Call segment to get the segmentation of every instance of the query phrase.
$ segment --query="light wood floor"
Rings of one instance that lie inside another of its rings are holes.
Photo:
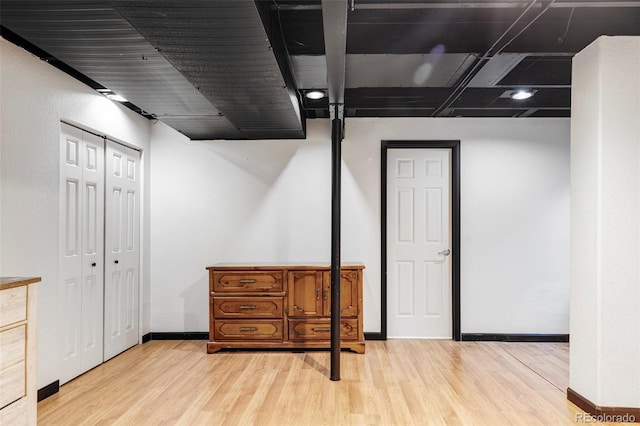
[[[342,352],[342,381],[329,381],[330,352],[223,352],[207,355],[204,341],[154,341],[135,347],[67,384],[61,387],[60,392],[38,404],[39,425],[122,424],[140,425],[171,424],[196,425],[341,425],[364,424],[387,425],[531,425],[576,424],[576,414],[582,412],[566,400],[568,381],[568,343],[503,343],[457,342],[438,340],[390,340],[385,342],[367,341],[365,355]]]

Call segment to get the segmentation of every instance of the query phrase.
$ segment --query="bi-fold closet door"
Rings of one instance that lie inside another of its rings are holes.
[[[138,327],[139,309],[139,226],[140,222],[139,171],[140,156],[139,152],[107,139],[106,153],[105,232],[105,267],[104,356],[105,361],[138,343],[139,337]]]
[[[59,318],[61,341],[60,383],[63,384],[132,346],[138,342],[139,272],[139,152],[72,126],[61,122],[60,155],[60,242]]]

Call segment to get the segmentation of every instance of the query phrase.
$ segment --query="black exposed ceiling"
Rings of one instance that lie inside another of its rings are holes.
[[[94,0],[90,1],[0,0],[0,15],[3,37],[19,44],[95,88],[108,87],[130,100],[130,107],[149,117],[156,117],[193,139],[261,139],[305,137],[304,119],[329,117],[328,99],[308,100],[303,94],[312,89],[328,89],[322,9],[321,1],[269,0]],[[413,0],[407,1],[341,0],[348,3],[344,116],[354,117],[570,117],[571,57],[602,35],[640,35],[640,1]],[[514,101],[506,95],[517,88],[535,89],[535,96],[525,101]]]

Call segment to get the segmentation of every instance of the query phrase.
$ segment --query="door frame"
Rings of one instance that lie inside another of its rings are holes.
[[[461,340],[460,313],[460,260],[461,256],[460,245],[460,140],[381,140],[381,255],[381,331],[379,336],[369,336],[381,340],[387,340],[387,153],[388,149],[451,149],[451,211],[452,245],[451,249],[452,271],[452,337],[456,342]]]

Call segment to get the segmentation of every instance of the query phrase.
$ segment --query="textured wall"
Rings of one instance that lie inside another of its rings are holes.
[[[598,406],[640,407],[640,197],[640,64],[640,37],[601,37],[574,57],[573,72],[571,143],[572,157],[571,170],[571,334],[570,388]]]

